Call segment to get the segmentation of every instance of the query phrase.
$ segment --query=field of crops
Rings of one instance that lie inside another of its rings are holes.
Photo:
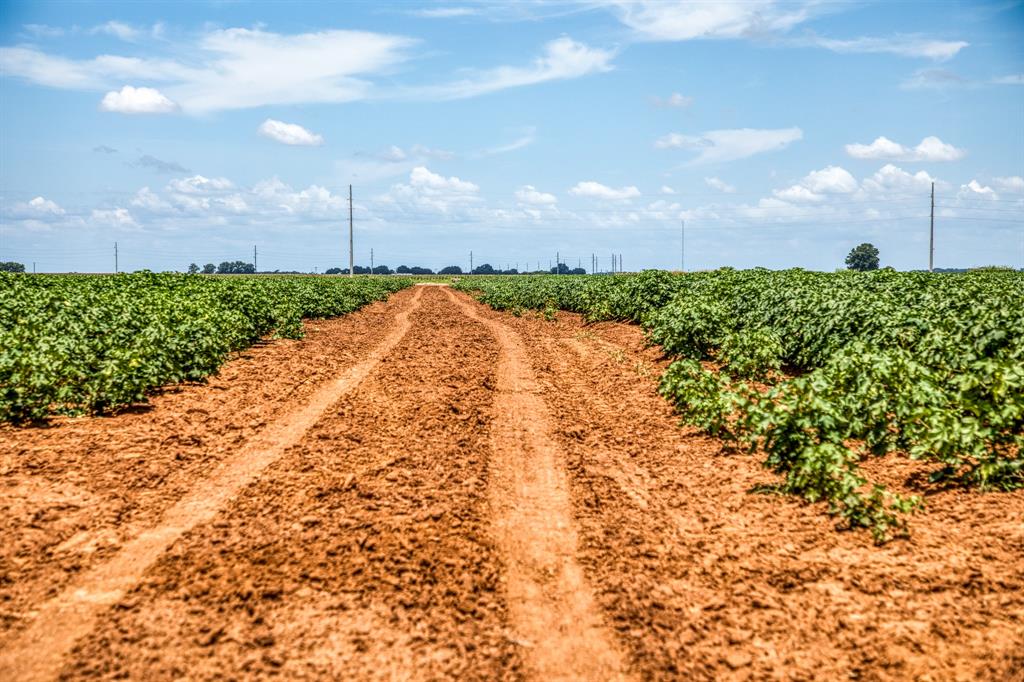
[[[302,335],[301,318],[343,315],[410,285],[408,278],[342,279],[290,277],[226,278],[141,272],[111,276],[27,275],[0,274],[0,421],[40,420],[54,414],[96,413],[145,400],[147,392],[164,385],[200,380],[217,370],[232,351],[242,349],[268,334],[294,339]]]
[[[675,360],[661,378],[661,393],[677,407],[684,421],[699,426],[738,449],[762,454],[765,465],[785,477],[778,489],[814,501],[823,501],[851,527],[867,527],[880,542],[906,532],[906,517],[922,503],[920,495],[898,495],[867,479],[860,465],[865,459],[894,453],[931,463],[929,486],[957,485],[1003,491],[1024,485],[1024,274],[1010,271],[981,271],[957,275],[879,271],[871,273],[826,273],[723,270],[678,276],[656,271],[613,277],[526,277],[458,282],[457,288],[479,292],[482,301],[500,310],[568,310],[582,313],[592,320],[624,320],[642,324],[651,340]]]

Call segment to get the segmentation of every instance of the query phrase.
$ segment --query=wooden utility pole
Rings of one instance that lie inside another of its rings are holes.
[[[370,274],[374,274],[374,252],[372,248],[371,249],[371,270]]]
[[[119,272],[118,255],[118,244],[115,240],[114,250],[115,264],[115,274]]]
[[[353,239],[353,212],[352,189],[351,183],[349,186],[349,263],[349,271],[350,277],[354,277],[354,262]]]
[[[928,266],[929,272],[933,272],[934,244],[934,214],[935,202],[934,181],[931,184],[931,200],[930,223],[930,232],[929,255]]]
[[[469,274],[473,274],[474,267],[473,262],[473,253],[471,249],[470,254],[470,270]]]
[[[254,273],[258,273],[257,247],[258,246],[254,245]]]
[[[560,256],[559,252],[556,251],[556,255],[555,274],[560,274]]]

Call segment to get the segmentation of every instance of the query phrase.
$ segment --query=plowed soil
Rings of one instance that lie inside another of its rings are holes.
[[[949,490],[928,495],[926,509],[911,520],[912,537],[876,548],[866,533],[837,531],[822,507],[753,491],[773,479],[753,457],[729,454],[714,440],[681,426],[655,390],[664,361],[633,326],[586,323],[561,312],[555,321],[496,313],[445,287],[417,287],[340,319],[308,323],[304,340],[267,342],[235,358],[207,384],[182,386],[154,398],[149,406],[110,417],[60,420],[46,428],[0,428],[0,680],[96,679],[575,679],[1024,680],[1024,494]],[[871,463],[872,474],[895,487],[913,484],[915,465],[888,458]]]

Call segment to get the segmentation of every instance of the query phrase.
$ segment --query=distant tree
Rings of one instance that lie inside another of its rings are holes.
[[[485,263],[473,269],[472,274],[481,275],[491,275],[496,274],[495,268],[489,264]]]
[[[217,274],[255,274],[255,266],[250,263],[246,263],[242,261],[234,261],[230,262],[224,261],[217,268]]]
[[[580,267],[570,270],[569,274],[576,275],[586,275],[587,273],[585,269],[581,267]]]
[[[352,270],[353,274],[372,274],[370,268],[366,266],[361,266],[355,265]]]
[[[845,262],[848,269],[859,271],[864,271],[877,270],[879,266],[879,250],[870,243],[862,243],[852,249],[846,258]]]
[[[191,263],[188,267],[188,271],[187,269],[188,274],[197,274],[200,270],[199,266],[195,263]]]
[[[431,275],[435,273],[429,268],[425,268],[417,266],[414,266],[409,269],[409,274],[418,275]]]
[[[208,263],[203,266],[202,270],[202,274],[214,274],[217,268],[213,263]]]
[[[343,270],[337,267],[333,267],[326,270],[325,274],[329,275],[333,275],[342,274]]]
[[[411,274],[411,269],[405,265],[401,265],[396,268],[395,272],[398,274]]]
[[[10,261],[8,262],[0,262],[0,272],[21,273],[25,272],[25,266],[21,263]]]
[[[571,271],[565,263],[558,263],[557,268],[553,267],[549,269],[549,274],[558,274],[562,275],[566,274],[570,274]]]
[[[513,268],[509,269],[500,271],[500,274],[509,275],[514,275],[519,274],[518,270],[516,268]]]
[[[387,265],[381,265],[373,267],[372,274],[381,275],[388,275],[393,273],[393,271],[389,269]]]
[[[438,274],[443,275],[454,275],[463,274],[461,267],[456,265],[451,266],[447,266],[438,271]]]

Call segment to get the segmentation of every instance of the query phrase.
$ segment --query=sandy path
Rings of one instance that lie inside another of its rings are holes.
[[[486,325],[499,345],[495,407],[497,415],[492,434],[493,453],[491,499],[496,517],[497,540],[505,558],[508,598],[517,637],[527,648],[530,671],[540,680],[607,680],[624,678],[623,665],[617,644],[603,624],[589,586],[576,559],[577,541],[562,458],[552,437],[550,418],[518,335],[501,322],[479,315],[477,305],[464,296],[448,292],[468,317]]]
[[[40,606],[30,625],[10,641],[5,641],[0,656],[0,679],[43,680],[52,678],[62,664],[64,656],[78,638],[89,632],[100,609],[117,602],[141,577],[158,556],[188,530],[211,519],[220,508],[288,448],[297,442],[333,402],[357,386],[406,334],[410,328],[409,315],[418,305],[422,290],[417,290],[408,309],[398,313],[395,327],[367,357],[321,388],[304,404],[271,424],[220,465],[209,477],[197,483],[192,491],[167,510],[158,524],[125,543],[111,559],[80,575],[57,596]]]

